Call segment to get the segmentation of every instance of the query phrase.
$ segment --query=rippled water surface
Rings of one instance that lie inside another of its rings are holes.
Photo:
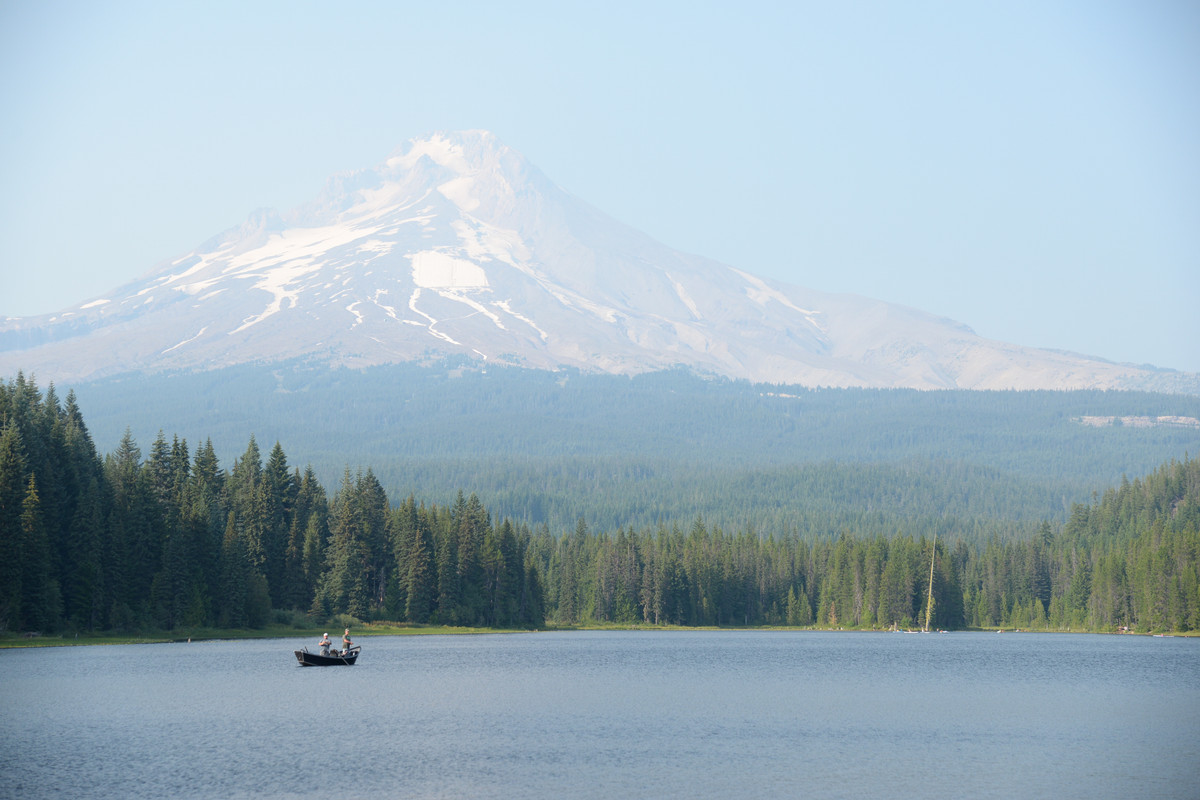
[[[291,651],[314,642],[294,640],[0,650],[1,797],[333,797],[595,798],[958,797],[1199,797],[1200,793],[1200,641],[1175,638],[1014,634],[921,635],[799,632],[579,632],[506,635],[360,638],[364,653],[354,667],[299,668]]]

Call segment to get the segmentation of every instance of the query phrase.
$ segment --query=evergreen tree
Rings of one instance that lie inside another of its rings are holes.
[[[266,503],[262,483],[261,456],[255,437],[251,434],[246,451],[241,458],[235,462],[228,480],[231,508],[236,516],[240,537],[243,541],[252,569],[264,574],[268,553],[264,538],[267,525],[266,514]]]
[[[395,556],[388,544],[392,538],[389,528],[389,506],[387,495],[369,467],[365,474],[358,475],[355,486],[354,507],[359,519],[361,542],[365,553],[364,568],[368,606],[372,612],[384,606],[390,567]]]
[[[525,578],[522,585],[521,612],[520,620],[523,625],[537,627],[543,625],[546,617],[545,604],[545,595],[537,567],[530,561],[525,564]]]
[[[261,530],[263,557],[262,569],[270,589],[272,604],[279,606],[287,605],[295,597],[296,591],[288,582],[287,553],[291,538],[293,510],[297,500],[298,487],[290,472],[285,454],[279,442],[276,442],[261,473],[260,494],[259,503],[262,509]]]
[[[233,628],[246,626],[250,620],[247,611],[250,598],[250,586],[253,569],[244,539],[239,530],[236,515],[232,510],[228,516],[220,555],[220,591],[217,596],[217,622],[220,627]]]
[[[885,626],[913,627],[914,621],[914,579],[909,560],[909,542],[902,540],[896,540],[889,546],[887,562],[881,575],[880,584],[880,602],[878,621]]]
[[[459,541],[456,530],[452,526],[453,515],[434,515],[437,522],[434,527],[435,545],[435,560],[437,571],[437,600],[434,621],[446,625],[459,624],[460,596],[460,583],[457,550]]]
[[[30,475],[22,505],[21,524],[21,541],[18,550],[22,568],[20,580],[21,594],[20,603],[22,627],[35,631],[56,630],[61,612],[61,600],[57,581],[52,578],[50,545],[43,517],[35,476]]]
[[[151,585],[161,563],[160,508],[155,498],[149,472],[143,469],[140,449],[127,429],[116,451],[105,460],[105,473],[113,495],[109,521],[109,568],[105,581],[114,604],[112,613],[119,617],[126,628],[145,624]]]
[[[94,632],[103,625],[106,596],[104,582],[104,553],[105,517],[98,478],[93,475],[84,491],[71,524],[67,547],[66,588],[66,611],[70,625]]]
[[[331,529],[324,570],[318,589],[321,607],[332,613],[348,613],[356,618],[366,620],[371,619],[372,601],[369,568],[370,553],[364,539],[364,524],[358,490],[347,468],[344,474],[341,488],[335,497],[331,511]]]
[[[22,556],[21,543],[23,536],[21,519],[27,487],[24,450],[17,425],[10,420],[0,430],[0,629],[20,628],[22,624]]]
[[[484,532],[489,526],[488,516],[477,496],[473,493],[465,501],[461,490],[451,513],[451,519],[455,529],[457,565],[457,582],[459,589],[459,604],[456,616],[460,624],[475,625],[486,624],[484,576],[482,555]]]
[[[800,591],[797,598],[796,624],[804,626],[812,624],[813,619],[811,605],[806,592]]]
[[[325,490],[317,480],[311,467],[307,467],[300,482],[295,516],[297,527],[303,531],[303,538],[300,560],[301,583],[294,598],[296,607],[301,608],[308,606],[315,595],[321,576],[328,537],[328,503]]]
[[[405,608],[405,618],[411,622],[420,623],[428,622],[433,615],[437,599],[437,566],[434,556],[434,542],[430,524],[423,508],[418,511],[412,508],[413,498],[409,497],[408,505],[411,510],[412,534],[407,540],[408,548],[404,561],[406,569],[404,586]]]

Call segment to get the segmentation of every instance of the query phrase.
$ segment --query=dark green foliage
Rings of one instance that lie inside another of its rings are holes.
[[[211,438],[191,453],[185,440],[158,433],[145,458],[129,430],[102,462],[71,393],[64,404],[20,375],[0,388],[0,626],[5,630],[117,629],[264,625],[276,608],[314,615],[504,627],[578,623],[918,627],[929,613],[933,626],[1162,630],[1200,630],[1200,465],[1187,457],[1039,519],[1033,511],[1063,502],[1053,481],[952,462],[785,464],[773,443],[760,443],[767,468],[758,470],[731,452],[729,468],[648,467],[607,455],[560,461],[597,497],[606,518],[628,511],[631,521],[599,525],[580,513],[567,525],[492,513],[478,494],[459,491],[443,506],[409,499],[393,508],[375,471],[343,471],[340,488],[330,503],[313,467],[293,471],[277,442],[263,465],[254,437],[229,472],[221,469]],[[730,402],[758,403],[720,383],[706,389],[667,375],[693,395],[709,392]],[[1023,409],[1062,408],[1060,399],[1012,394],[1006,401]],[[851,411],[881,412],[877,397],[842,395]],[[803,497],[804,509],[779,513],[781,497]],[[733,482],[714,498],[708,494],[716,475]],[[513,485],[537,475],[530,460]],[[672,423],[656,436],[683,436],[683,429]],[[567,495],[558,510],[582,507]],[[901,394],[889,398],[903,408],[912,398]],[[941,410],[953,419],[958,398]],[[717,521],[703,511],[724,508]]]
[[[19,626],[22,620],[21,598],[22,554],[21,544],[23,537],[21,517],[24,503],[27,468],[21,436],[16,424],[10,420],[5,423],[0,433],[0,627]]]
[[[1141,481],[1124,482],[1091,505],[1078,505],[1057,533],[1046,523],[1034,536],[1018,541],[993,538],[975,547],[963,540],[917,539],[908,536],[819,538],[731,535],[696,520],[686,535],[676,526],[638,533],[592,534],[581,520],[573,535],[537,534],[529,545],[547,581],[548,618],[564,624],[643,620],[651,624],[716,625],[779,624],[841,627],[912,628],[923,626],[933,565],[931,624],[936,628],[989,627],[1096,630],[1200,630],[1200,460],[1169,463]],[[641,591],[632,596],[627,587],[637,584]]]
[[[31,473],[22,505],[19,546],[21,570],[20,580],[21,594],[19,607],[28,626],[34,629],[56,629],[61,612],[61,600],[57,581],[52,577],[51,550],[41,500],[38,493],[35,475]]]
[[[354,482],[347,468],[340,488],[331,508],[330,541],[326,554],[326,560],[318,589],[319,605],[336,613],[348,613],[359,619],[370,619],[372,606],[371,580],[372,576],[371,525],[383,523],[369,519],[371,509],[366,508],[362,475]]]
[[[434,554],[434,541],[428,514],[424,507],[417,509],[414,498],[410,496],[407,501],[394,515],[399,589],[396,600],[403,605],[403,613],[396,617],[419,623],[428,622],[436,610],[438,569]]]
[[[443,618],[473,625],[532,626],[543,624],[545,605],[533,566],[526,556],[529,532],[506,521],[497,528],[474,493],[453,509],[419,506],[412,499],[394,511],[372,470],[345,475],[332,504],[311,468],[291,471],[281,444],[275,443],[264,465],[254,436],[229,472],[222,470],[210,438],[192,456],[185,440],[158,433],[145,460],[130,430],[101,463],[72,393],[64,409],[51,387],[44,396],[22,375],[10,383],[0,382],[0,630],[141,630],[200,626],[261,627],[277,608],[310,611],[322,619],[340,614],[366,620],[384,617],[422,622]]]

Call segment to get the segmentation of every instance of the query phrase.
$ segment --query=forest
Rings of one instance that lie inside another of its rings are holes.
[[[74,391],[63,398],[19,374],[0,388],[0,632],[182,631],[200,627],[253,628],[280,621],[324,622],[332,618],[513,628],[561,625],[808,626],[869,629],[933,627],[1121,631],[1194,631],[1200,629],[1200,464],[1185,456],[1071,506],[1063,522],[1006,522],[971,532],[937,528],[886,532],[843,516],[831,527],[723,527],[698,514],[646,524],[593,528],[583,516],[564,529],[491,514],[476,494],[461,490],[448,504],[390,497],[371,469],[344,470],[332,498],[310,468],[293,467],[277,441],[264,458],[253,435],[229,468],[222,468],[210,438],[193,450],[183,438],[158,433],[145,456],[129,431],[107,455],[98,454]],[[950,490],[943,488],[911,502],[929,507],[910,519],[932,518]]]
[[[261,443],[283,442],[290,454],[328,486],[337,485],[347,462],[369,464],[389,495],[449,505],[463,486],[476,493],[494,516],[554,530],[571,529],[582,516],[593,529],[641,528],[702,516],[708,525],[813,534],[846,528],[862,533],[929,532],[939,524],[979,539],[991,534],[1029,537],[1041,521],[1065,522],[1074,503],[1090,501],[1092,493],[1154,470],[1167,459],[1200,452],[1200,426],[1094,427],[1079,424],[1086,415],[1165,415],[1200,419],[1200,397],[1115,391],[1033,392],[922,391],[893,389],[823,389],[753,384],[678,370],[634,376],[473,366],[448,360],[430,365],[400,364],[355,370],[300,363],[230,367],[203,372],[116,376],[74,387],[101,452],[113,451],[129,426],[139,442],[151,442],[160,429],[197,443],[211,439],[220,454],[241,453],[252,431]]]

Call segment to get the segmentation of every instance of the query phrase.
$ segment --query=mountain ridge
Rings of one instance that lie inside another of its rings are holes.
[[[53,314],[0,321],[0,373],[22,369],[52,380],[81,380],[134,371],[190,370],[301,358],[354,367],[465,355],[487,364],[631,374],[679,367],[737,379],[808,386],[1000,389],[1124,389],[1200,393],[1200,376],[987,340],[961,323],[915,309],[855,295],[818,292],[753,275],[751,271],[673,250],[570,195],[488,131],[469,131],[413,139],[375,168],[335,174],[312,202],[282,213],[263,209],[187,253],[100,297]]]

